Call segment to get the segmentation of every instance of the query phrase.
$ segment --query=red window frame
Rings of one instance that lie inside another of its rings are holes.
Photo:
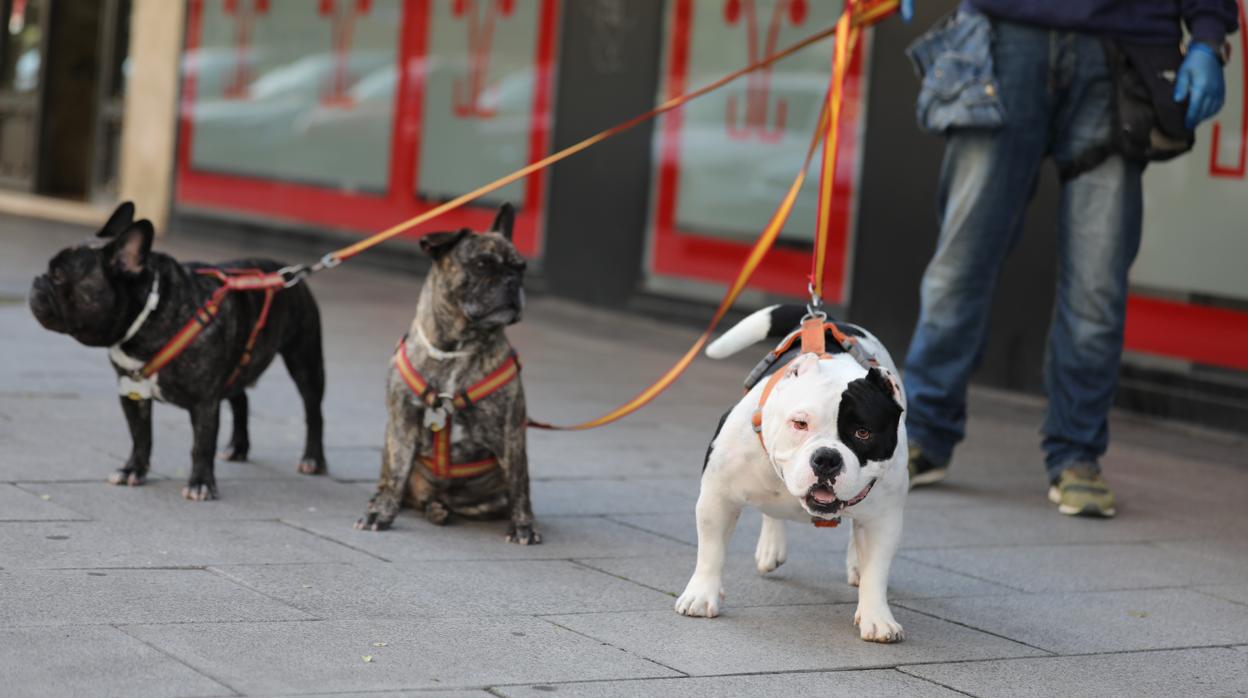
[[[679,229],[676,219],[683,115],[678,109],[664,116],[660,135],[658,178],[654,211],[651,271],[659,275],[728,284],[734,279],[750,248],[750,243],[713,237]],[[825,262],[825,300],[838,305],[846,301],[848,251],[858,170],[864,43],[858,42],[847,72],[841,118],[835,195],[832,203],[828,250]],[[793,297],[805,297],[811,261],[809,247],[793,248],[782,244],[775,247],[760,266],[749,284],[750,288]],[[665,67],[666,97],[671,98],[687,91],[688,51],[692,20],[693,0],[676,0],[673,4],[673,22]],[[813,187],[815,182],[807,181],[806,187]]]
[[[221,209],[369,233],[390,226],[428,210],[441,202],[420,200],[416,187],[425,81],[423,70],[433,0],[402,0],[398,56],[401,78],[398,83],[386,194],[374,194],[348,191],[337,188],[194,170],[190,161],[197,82],[192,62],[184,77],[179,122],[175,193],[178,204]],[[534,60],[535,70],[533,103],[528,138],[528,162],[533,162],[548,154],[553,123],[551,99],[559,0],[539,0],[539,32]],[[526,179],[524,199],[517,214],[514,243],[524,255],[535,258],[540,252],[546,180],[543,172]],[[405,234],[414,237],[429,231],[460,228],[485,229],[493,222],[493,209],[466,206]],[[205,0],[191,0],[188,9],[186,52],[194,51],[200,44]]]

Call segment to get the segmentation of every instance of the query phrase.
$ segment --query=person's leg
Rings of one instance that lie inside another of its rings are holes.
[[[1007,123],[997,130],[957,130],[949,135],[941,176],[939,195],[940,234],[935,253],[922,278],[920,315],[906,360],[904,377],[908,400],[907,427],[910,440],[932,464],[944,467],[964,433],[967,382],[979,362],[986,334],[988,313],[1000,266],[1015,241],[1048,144],[1051,98],[1048,90],[1050,32],[999,22],[995,26],[994,57],[997,79]]]
[[[1045,383],[1050,403],[1043,430],[1049,481],[1056,481],[1064,469],[1077,462],[1094,471],[1108,444],[1107,418],[1117,384],[1122,348],[1129,270],[1139,248],[1142,222],[1142,164],[1113,155],[1092,169],[1064,180],[1059,221],[1057,293],[1046,355]],[[1112,88],[1099,40],[1081,35],[1070,42],[1065,58],[1071,67],[1069,90],[1057,120],[1055,154],[1060,166],[1078,158],[1083,152],[1108,142],[1113,124]]]

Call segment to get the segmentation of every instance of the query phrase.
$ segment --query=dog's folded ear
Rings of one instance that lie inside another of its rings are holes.
[[[499,233],[508,241],[512,241],[515,213],[512,204],[508,202],[501,205],[491,226],[491,230]]]
[[[874,367],[868,371],[866,378],[867,382],[891,398],[896,405],[899,413],[901,409],[899,401],[899,391],[892,379],[884,373],[881,369]]]
[[[132,202],[128,201],[122,203],[118,206],[105,224],[97,233],[97,237],[102,238],[114,238],[129,227],[133,223],[135,212],[135,207]]]
[[[819,355],[812,353],[807,353],[799,357],[785,370],[784,379],[799,377],[817,368],[819,361]]]
[[[429,233],[418,240],[421,248],[431,259],[439,260],[452,250],[456,245],[471,233],[470,229],[464,228],[453,232],[441,232]]]
[[[154,236],[154,227],[150,221],[143,219],[129,225],[110,242],[105,249],[110,263],[115,270],[125,274],[136,275],[142,272],[146,267]]]

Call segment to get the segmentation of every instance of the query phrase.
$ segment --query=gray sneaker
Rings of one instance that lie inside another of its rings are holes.
[[[1052,483],[1048,493],[1049,500],[1058,505],[1059,512],[1065,515],[1110,518],[1116,515],[1116,504],[1114,495],[1097,467],[1090,463],[1074,463],[1061,472],[1057,480]]]
[[[948,475],[948,465],[938,465],[933,461],[922,451],[921,446],[912,443],[909,448],[909,472],[911,488],[933,484],[944,480]]]

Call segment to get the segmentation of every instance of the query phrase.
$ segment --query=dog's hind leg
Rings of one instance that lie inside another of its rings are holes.
[[[325,386],[325,375],[319,318],[314,322],[310,322],[301,327],[298,336],[281,350],[283,360],[300,394],[304,405],[306,429],[305,448],[297,469],[301,474],[323,474],[328,471],[323,446],[323,419],[321,407]]]
[[[765,574],[776,569],[787,560],[787,533],[784,521],[764,514],[760,534],[756,548],[755,557],[757,568],[760,574]]]
[[[120,401],[132,439],[132,448],[131,453],[124,467],[113,472],[109,477],[109,482],[118,485],[138,486],[144,484],[150,465],[150,457],[152,446],[152,405],[150,399],[135,401],[126,396],[121,396]]]
[[[229,396],[228,401],[231,409],[232,423],[232,433],[229,445],[220,455],[223,460],[241,462],[247,460],[249,452],[249,431],[248,427],[249,415],[249,409],[248,398],[245,391],[240,388],[236,394]]]
[[[854,520],[850,518],[850,538],[847,546],[846,555],[846,563],[847,583],[851,586],[858,587],[860,582],[861,572],[858,550],[862,536],[862,530]]]

